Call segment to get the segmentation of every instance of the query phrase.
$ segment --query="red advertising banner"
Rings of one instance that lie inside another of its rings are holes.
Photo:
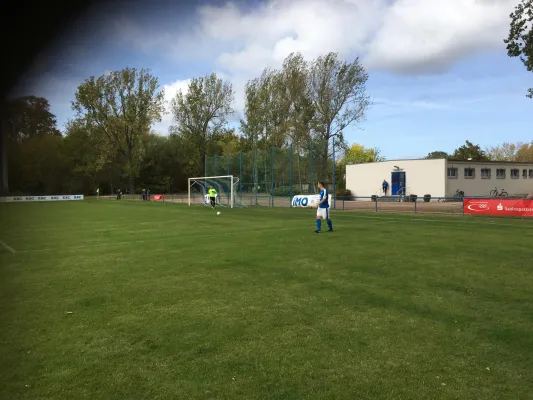
[[[164,195],[154,195],[154,201],[162,200],[164,199]]]
[[[517,199],[482,199],[464,198],[464,214],[471,214],[486,215],[497,216],[508,216],[533,217],[533,200]]]

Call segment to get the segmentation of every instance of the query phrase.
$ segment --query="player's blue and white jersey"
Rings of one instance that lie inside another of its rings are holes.
[[[322,201],[325,197],[326,201],[325,202],[320,204],[319,207],[320,208],[329,208],[329,199],[328,192],[326,188],[325,188],[320,191],[320,201]]]

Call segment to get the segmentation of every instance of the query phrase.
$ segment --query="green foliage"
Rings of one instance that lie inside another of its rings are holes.
[[[519,57],[528,71],[533,71],[533,0],[521,0],[521,2],[516,6],[514,11],[510,16],[511,20],[508,38],[503,41],[507,44],[508,57]],[[526,97],[533,98],[533,88],[530,88]]]
[[[519,143],[512,143],[506,142],[498,146],[487,148],[486,153],[490,160],[499,161],[531,162],[533,162],[533,142],[529,143],[517,142]]]
[[[134,177],[138,176],[144,153],[143,136],[149,133],[150,127],[155,121],[160,121],[164,108],[163,104],[164,92],[159,86],[157,78],[151,75],[150,71],[146,69],[124,68],[123,70],[110,72],[97,78],[91,77],[79,86],[75,95],[76,100],[72,103],[73,109],[77,112],[79,119],[83,120],[89,134],[98,145],[96,149],[100,166],[119,156],[122,166],[129,178],[130,191],[134,192]]]
[[[7,132],[10,141],[14,141],[21,142],[31,137],[45,135],[60,136],[61,134],[56,125],[56,117],[50,111],[50,106],[47,99],[41,97],[31,96],[25,96],[8,101],[6,105],[6,110]]]
[[[443,151],[435,151],[430,153],[424,158],[427,159],[446,159],[450,158],[450,155],[447,153]]]
[[[430,202],[431,200],[431,196],[432,198],[431,194],[425,194],[424,197],[424,202]]]
[[[465,144],[454,151],[450,159],[455,160],[459,160],[463,161],[467,160],[480,161],[485,161],[490,160],[486,153],[482,150],[480,146],[472,144],[468,139]]]
[[[234,99],[234,93],[231,83],[218,78],[214,72],[210,75],[192,79],[188,87],[187,93],[178,92],[172,101],[171,107],[175,125],[171,127],[171,131],[189,142],[193,151],[191,155],[200,171],[203,171],[204,161],[210,144],[218,140],[225,134],[230,134],[227,125],[227,117],[233,114],[232,104]]]

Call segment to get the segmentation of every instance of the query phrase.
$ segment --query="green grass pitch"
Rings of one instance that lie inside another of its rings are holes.
[[[0,399],[365,399],[531,399],[533,391],[533,220],[521,220],[332,212],[335,233],[313,234],[315,210],[255,208],[223,209],[220,217],[210,208],[148,202],[88,200],[81,202],[1,204],[0,289]]]

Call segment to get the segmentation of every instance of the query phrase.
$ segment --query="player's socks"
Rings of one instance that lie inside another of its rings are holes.
[[[327,221],[328,228],[329,226],[329,231],[333,231],[332,222],[329,218]]]
[[[319,219],[316,220],[317,232],[320,232],[321,230],[321,220]]]

